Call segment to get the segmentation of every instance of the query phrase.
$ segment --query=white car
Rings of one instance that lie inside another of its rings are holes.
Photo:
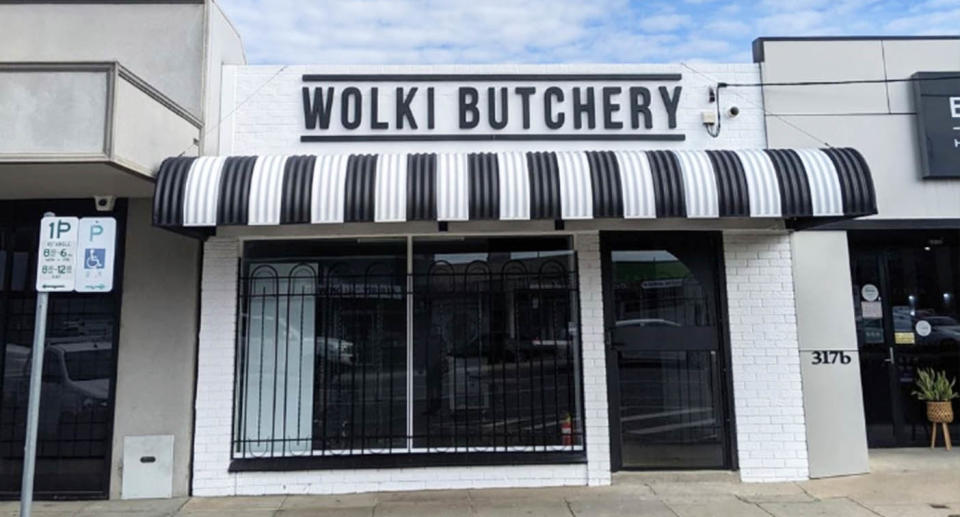
[[[114,361],[112,347],[109,342],[93,341],[70,342],[53,338],[46,345],[41,381],[42,399],[53,403],[41,405],[41,419],[49,432],[54,432],[63,413],[78,413],[90,411],[98,411],[108,407]],[[26,407],[31,371],[30,348],[7,344],[6,382],[16,379],[15,390],[10,393],[21,407]],[[13,367],[19,368],[18,372],[10,371]]]
[[[59,396],[61,400],[61,407],[72,407],[80,409],[95,405],[104,406],[108,403],[113,360],[111,344],[106,342],[87,341],[81,342],[48,344],[44,360],[43,384],[58,384]],[[72,400],[65,405],[63,401],[66,396]]]

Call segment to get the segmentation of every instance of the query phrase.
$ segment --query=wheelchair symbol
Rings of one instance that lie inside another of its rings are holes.
[[[105,269],[105,249],[99,248],[87,248],[83,267],[86,269]]]

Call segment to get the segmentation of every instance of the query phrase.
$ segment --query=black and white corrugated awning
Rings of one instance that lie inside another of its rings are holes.
[[[154,224],[163,227],[211,227],[219,225],[261,225],[366,222],[507,220],[577,220],[597,218],[715,218],[736,217],[800,219],[854,217],[876,213],[875,193],[868,166],[859,152],[850,148],[707,151],[604,151],[381,154],[208,157],[179,157],[166,159],[158,170],[154,202]]]

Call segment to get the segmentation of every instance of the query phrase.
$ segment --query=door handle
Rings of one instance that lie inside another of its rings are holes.
[[[895,363],[894,362],[894,352],[893,347],[888,347],[888,357],[883,360],[883,362],[891,364]]]

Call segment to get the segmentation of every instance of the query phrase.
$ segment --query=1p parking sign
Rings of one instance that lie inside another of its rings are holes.
[[[76,258],[78,224],[79,220],[75,217],[43,217],[41,221],[36,280],[36,291],[41,292],[68,292],[74,290],[75,286],[76,272],[75,268]]]

